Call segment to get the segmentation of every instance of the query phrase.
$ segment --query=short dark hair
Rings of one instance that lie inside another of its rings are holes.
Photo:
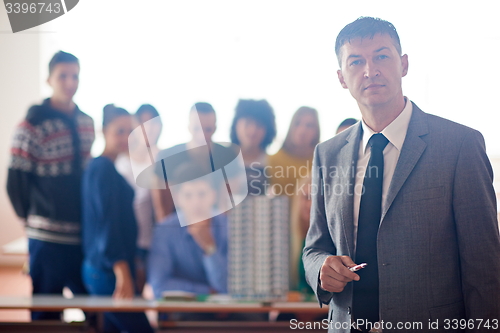
[[[121,116],[125,116],[130,115],[129,112],[122,108],[117,107],[113,104],[107,104],[103,109],[103,126],[102,124],[103,129],[107,127],[113,120]]]
[[[344,127],[348,127],[353,125],[357,123],[358,121],[357,119],[353,118],[346,118],[346,119],[342,121],[338,127],[339,128]]]
[[[49,76],[51,75],[56,65],[62,63],[75,63],[79,65],[79,61],[77,57],[76,57],[72,54],[62,51],[58,51],[51,59],[49,63]]]
[[[135,117],[139,120],[141,115],[147,113],[149,113],[154,117],[152,118],[160,116],[159,115],[159,113],[155,107],[150,104],[142,104],[138,109],[135,114]]]
[[[335,45],[335,50],[339,65],[341,68],[341,57],[340,50],[343,45],[357,38],[373,38],[375,34],[386,34],[391,37],[399,54],[402,55],[401,43],[397,31],[393,24],[380,18],[368,17],[359,17],[359,18],[345,26],[340,32],[337,37]]]
[[[270,104],[265,100],[246,100],[240,99],[235,110],[235,115],[231,126],[230,135],[231,142],[239,145],[240,143],[237,136],[236,125],[239,119],[246,118],[252,119],[265,128],[266,133],[260,145],[261,150],[265,150],[272,142],[276,135],[276,127],[274,111]]]
[[[215,111],[212,105],[208,103],[204,102],[196,102],[191,109],[191,111],[196,111],[199,113],[205,114],[210,113],[215,113]]]

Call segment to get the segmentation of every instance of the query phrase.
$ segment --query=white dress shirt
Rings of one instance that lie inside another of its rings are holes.
[[[405,96],[405,106],[403,110],[396,119],[395,119],[387,126],[381,132],[389,141],[383,152],[384,158],[384,169],[382,195],[382,211],[385,207],[388,192],[406,135],[412,113],[412,102]],[[363,135],[360,144],[356,173],[354,192],[354,240],[356,245],[359,211],[365,173],[371,154],[371,147],[367,144],[372,135],[376,134],[362,119],[362,125]]]

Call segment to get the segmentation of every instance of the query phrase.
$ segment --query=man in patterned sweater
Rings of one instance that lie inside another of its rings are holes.
[[[77,90],[79,81],[79,61],[74,55],[60,51],[54,55],[50,62],[48,83],[53,89],[52,97],[45,99],[41,105],[35,105],[30,108],[25,118],[16,129],[11,150],[11,160],[8,173],[7,191],[16,213],[24,223],[29,241],[30,267],[34,294],[61,294],[63,287],[67,286],[76,294],[86,293],[81,277],[81,269],[82,255],[80,242],[81,196],[81,174],[89,155],[94,139],[94,127],[92,118],[81,111],[73,101],[73,97]],[[32,312],[32,320],[58,319],[61,313],[41,312]]]

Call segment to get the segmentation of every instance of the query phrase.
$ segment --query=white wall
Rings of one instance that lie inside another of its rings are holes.
[[[40,83],[42,79],[40,75],[39,61],[40,35],[35,28],[26,33],[12,34],[6,11],[0,9],[0,246],[24,235],[23,230],[12,208],[6,192],[6,181],[11,139],[15,127],[22,119],[30,105],[40,100]],[[25,257],[0,255],[0,265],[18,265],[27,259]]]

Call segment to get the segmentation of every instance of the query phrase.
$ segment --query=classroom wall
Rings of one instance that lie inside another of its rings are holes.
[[[40,52],[40,35],[36,29],[31,29],[26,33],[12,34],[6,11],[2,10],[0,14],[0,144],[0,247],[24,235],[23,230],[12,208],[6,192],[6,181],[9,158],[9,152],[11,140],[15,126],[21,121],[29,106],[41,99],[40,92],[41,81],[39,64]],[[15,265],[21,264],[27,259],[22,256],[8,256],[0,254],[0,266]]]

